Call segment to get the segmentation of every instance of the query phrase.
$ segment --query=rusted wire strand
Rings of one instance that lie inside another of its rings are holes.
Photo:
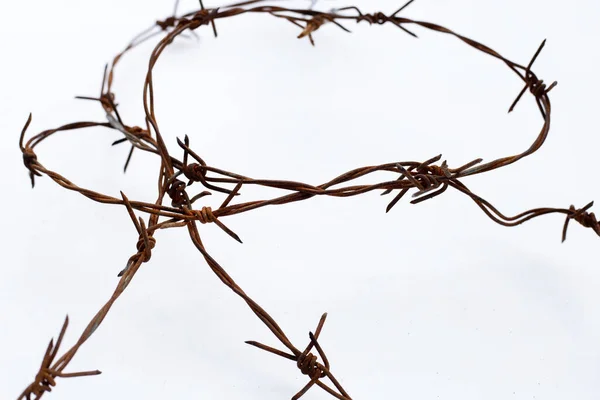
[[[56,378],[61,378],[78,377],[96,375],[102,373],[97,370],[72,373],[66,373],[52,365],[53,362],[58,353],[68,326],[69,319],[67,315],[64,322],[56,343],[51,339],[44,355],[40,369],[34,380],[22,393],[18,399],[24,399],[31,400],[32,396],[39,399],[44,393],[52,391],[52,387],[56,386]]]
[[[252,0],[217,8],[205,8],[201,0],[199,10],[178,16],[176,3],[173,15],[158,21],[138,35],[105,66],[99,97],[81,96],[77,98],[99,102],[106,117],[106,122],[77,122],[42,131],[24,140],[32,119],[30,115],[20,135],[19,146],[33,186],[35,177],[47,176],[61,186],[100,203],[124,206],[137,232],[136,253],[129,258],[124,269],[118,273],[119,281],[111,297],[92,319],[75,344],[55,362],[67,325],[66,320],[56,345],[50,344],[34,381],[18,399],[40,398],[56,384],[55,378],[94,375],[100,371],[67,374],[62,372],[80,348],[98,328],[114,303],[127,287],[142,264],[149,261],[157,242],[154,236],[157,230],[186,227],[192,242],[216,276],[248,305],[251,310],[267,327],[288,351],[282,351],[255,341],[246,342],[253,346],[293,361],[309,381],[292,399],[299,399],[315,384],[338,399],[347,400],[351,398],[331,372],[330,363],[318,341],[327,314],[322,316],[314,333],[309,333],[309,345],[302,351],[294,346],[272,316],[240,288],[233,279],[205,248],[197,224],[214,224],[241,244],[240,237],[222,222],[223,218],[271,205],[280,205],[309,199],[316,196],[349,197],[380,190],[382,195],[397,192],[385,209],[387,213],[413,188],[412,204],[420,203],[441,195],[450,188],[466,195],[493,221],[508,228],[547,214],[565,215],[562,236],[563,242],[571,219],[600,235],[600,224],[590,211],[593,201],[582,208],[535,208],[510,217],[502,213],[488,201],[475,194],[462,182],[463,178],[508,166],[537,151],[543,144],[550,130],[551,105],[548,93],[556,86],[556,81],[548,86],[531,70],[545,44],[541,44],[526,66],[511,61],[485,45],[439,25],[398,16],[414,1],[409,1],[390,15],[382,12],[366,13],[353,6],[340,8],[329,12],[269,5],[260,0]],[[509,108],[510,113],[528,90],[537,104],[543,122],[539,132],[529,147],[520,153],[486,162],[479,158],[452,169],[440,154],[425,161],[394,161],[380,165],[360,167],[344,173],[320,185],[284,180],[256,179],[209,165],[208,161],[192,149],[187,134],[183,140],[177,139],[178,151],[182,151],[181,160],[169,152],[160,130],[159,120],[156,113],[153,71],[164,51],[178,37],[209,25],[217,38],[216,20],[245,14],[265,15],[288,21],[300,29],[298,38],[307,38],[314,45],[314,36],[330,24],[349,33],[346,24],[366,22],[372,25],[392,24],[413,37],[418,37],[409,27],[418,27],[449,35],[460,40],[469,46],[502,62],[523,81],[524,86]],[[105,128],[123,134],[113,145],[129,143],[131,147],[124,168],[126,172],[135,149],[157,155],[162,163],[157,179],[157,197],[155,202],[130,201],[123,193],[117,198],[80,187],[63,176],[42,165],[35,150],[40,143],[60,132],[77,130],[86,128]],[[126,123],[119,111],[113,87],[115,70],[126,54],[151,39],[161,37],[151,52],[145,77],[142,101],[145,113],[144,127]],[[283,192],[277,197],[239,202],[234,201],[242,196],[241,191],[249,185],[277,189]],[[226,198],[216,210],[205,206],[194,208],[197,202],[214,193],[225,194]],[[381,172],[389,174],[388,180],[366,184],[355,184],[354,180]],[[136,211],[149,215],[147,221],[135,215]],[[191,193],[192,185],[203,190]],[[171,205],[164,205],[168,197]],[[314,347],[318,356],[311,353]],[[331,384],[324,383],[326,377]]]

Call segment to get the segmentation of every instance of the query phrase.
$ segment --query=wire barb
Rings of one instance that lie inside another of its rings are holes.
[[[541,52],[545,45],[547,39],[544,39],[527,66],[525,70],[525,75],[524,79],[525,85],[511,105],[508,112],[512,112],[520,100],[527,89],[533,94],[538,102],[542,114],[545,119],[545,113],[539,102],[540,97],[547,95],[557,84],[555,80],[548,88],[543,82],[543,80],[539,80],[535,74],[530,70],[533,64]]]
[[[582,208],[577,210],[572,204],[569,208],[569,213],[566,218],[563,228],[562,237],[562,242],[566,241],[567,230],[569,222],[572,219],[576,221],[585,227],[590,228],[600,237],[600,224],[596,218],[595,213],[589,213],[586,211],[593,206],[594,202],[592,201]]]
[[[97,370],[72,373],[63,373],[61,369],[56,369],[56,365],[53,368],[52,364],[58,353],[68,326],[69,320],[67,315],[60,332],[56,344],[52,338],[48,345],[39,370],[34,380],[21,394],[17,400],[31,400],[33,395],[36,400],[42,397],[44,393],[51,392],[53,387],[56,386],[56,377],[65,378],[98,375],[102,372]]]
[[[33,151],[31,147],[23,145],[24,137],[29,126],[32,120],[32,114],[30,113],[28,118],[22,130],[19,143],[23,156],[23,162],[25,166],[29,171],[32,188],[34,188],[35,184],[35,176],[43,176],[34,168],[37,163],[37,155]]]
[[[320,319],[314,334],[309,331],[309,336],[310,342],[303,352],[296,354],[290,354],[255,341],[246,341],[245,343],[271,353],[290,360],[295,361],[298,368],[303,374],[308,376],[311,380],[297,393],[292,398],[292,400],[299,400],[310,388],[316,384],[335,397],[342,400],[351,400],[350,397],[330,371],[330,364],[324,352],[317,339],[318,339],[328,314],[324,313]],[[319,380],[326,377],[329,378],[339,392],[337,392]],[[321,358],[322,362],[319,362],[317,357],[310,352],[314,347]]]
[[[156,246],[156,241],[154,237],[150,236],[146,227],[144,220],[139,216],[139,221],[136,217],[130,202],[123,192],[120,192],[122,197],[123,202],[134,225],[139,236],[138,241],[136,244],[137,253],[130,257],[124,269],[118,273],[118,277],[123,276],[136,261],[141,258],[142,262],[148,262],[151,257],[151,250]]]

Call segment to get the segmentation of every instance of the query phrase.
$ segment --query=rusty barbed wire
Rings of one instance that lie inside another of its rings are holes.
[[[52,387],[56,386],[56,377],[64,378],[97,375],[101,373],[99,370],[71,373],[63,373],[62,370],[51,366],[58,352],[66,331],[69,321],[67,316],[64,322],[56,343],[51,339],[44,355],[40,369],[34,380],[23,392],[19,397],[30,400],[32,395],[39,399],[45,392],[52,392]]]
[[[99,102],[106,116],[105,122],[75,122],[41,132],[24,141],[32,120],[30,115],[20,135],[19,144],[33,187],[36,177],[46,176],[66,189],[77,192],[96,202],[124,206],[137,232],[136,251],[118,274],[119,281],[111,297],[90,322],[75,344],[55,362],[68,322],[66,318],[56,345],[51,340],[35,379],[18,398],[22,400],[39,399],[56,384],[56,378],[96,375],[99,371],[72,373],[62,372],[80,348],[98,328],[114,303],[127,287],[143,263],[148,262],[157,243],[154,235],[158,230],[185,227],[192,242],[216,276],[243,300],[289,352],[282,351],[255,341],[245,342],[255,347],[293,361],[309,381],[292,399],[299,399],[312,387],[316,385],[338,399],[352,400],[332,371],[330,364],[318,340],[328,314],[323,314],[314,332],[309,333],[309,343],[302,352],[294,346],[272,316],[238,286],[234,280],[204,247],[197,224],[214,224],[231,237],[241,243],[240,237],[222,222],[223,218],[270,205],[280,205],[309,199],[316,196],[350,197],[373,191],[382,191],[381,196],[397,192],[385,209],[387,213],[410,191],[415,189],[410,204],[417,204],[438,196],[451,188],[468,196],[493,221],[508,228],[547,214],[561,214],[566,216],[561,236],[564,242],[571,219],[600,235],[600,223],[590,211],[593,201],[581,208],[536,208],[511,216],[505,215],[488,201],[475,194],[462,182],[463,178],[510,165],[536,152],[543,144],[550,130],[551,105],[548,93],[556,86],[556,82],[546,85],[531,69],[544,46],[544,40],[526,66],[511,61],[485,45],[439,25],[398,16],[415,0],[409,1],[390,15],[382,12],[364,13],[355,6],[334,9],[328,12],[283,7],[276,5],[264,5],[264,0],[252,0],[216,8],[206,8],[200,0],[200,10],[176,16],[178,1],[172,16],[156,22],[138,35],[105,66],[99,97],[76,96],[80,99]],[[414,26],[453,36],[469,46],[502,62],[523,81],[524,86],[509,108],[512,112],[527,90],[534,97],[543,121],[542,127],[530,146],[521,153],[486,162],[479,158],[456,168],[451,168],[441,154],[424,161],[399,161],[353,169],[317,186],[297,181],[257,179],[211,166],[190,147],[190,138],[186,135],[176,142],[183,153],[181,161],[169,152],[161,134],[154,106],[153,69],[164,50],[178,37],[204,26],[211,26],[213,33],[217,38],[216,20],[246,14],[262,14],[285,20],[302,29],[297,38],[307,38],[314,45],[314,34],[330,24],[350,33],[343,23],[353,22],[377,25],[392,24],[414,38],[418,36],[407,27]],[[58,133],[92,127],[102,127],[124,134],[112,144],[130,143],[131,148],[124,166],[126,172],[135,149],[158,155],[161,161],[156,202],[130,201],[124,193],[118,198],[80,187],[58,173],[43,166],[35,150],[40,143]],[[144,82],[143,104],[145,112],[144,128],[125,123],[119,113],[115,94],[112,89],[115,72],[124,55],[151,39],[163,35],[151,52]],[[286,192],[278,197],[231,204],[247,184],[277,189]],[[194,208],[195,203],[214,192],[228,195],[216,210],[206,206]],[[381,182],[358,185],[351,182],[377,172],[388,172],[391,178]],[[195,194],[188,193],[192,186],[205,189]],[[136,215],[136,211],[148,214],[148,222]],[[170,207],[164,204],[166,198],[170,199]],[[324,383],[326,377],[333,386]],[[311,353],[314,347],[318,356]]]

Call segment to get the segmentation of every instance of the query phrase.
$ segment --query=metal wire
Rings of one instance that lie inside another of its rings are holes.
[[[530,69],[545,45],[544,40],[526,66],[511,61],[485,45],[439,25],[398,16],[412,1],[407,3],[390,15],[382,12],[364,13],[357,7],[346,7],[324,12],[312,9],[296,9],[264,4],[259,0],[253,0],[218,8],[205,8],[201,1],[199,10],[177,17],[177,3],[174,14],[142,32],[106,66],[99,97],[79,97],[99,102],[107,116],[106,122],[77,122],[46,130],[24,140],[31,121],[30,115],[21,133],[19,144],[33,187],[36,177],[47,176],[61,186],[100,203],[124,206],[138,233],[136,251],[118,274],[119,282],[111,297],[90,322],[75,344],[56,360],[68,322],[67,318],[55,346],[51,340],[35,379],[18,398],[23,399],[40,398],[56,384],[56,378],[78,377],[99,374],[99,371],[72,373],[63,372],[78,350],[93,334],[143,263],[148,262],[157,243],[153,235],[157,230],[185,227],[193,244],[219,279],[244,301],[287,351],[282,351],[255,341],[247,341],[250,345],[293,361],[309,381],[292,399],[299,399],[315,384],[340,400],[352,399],[331,371],[331,365],[318,341],[327,314],[322,316],[314,333],[309,333],[309,343],[302,351],[292,343],[270,314],[240,288],[234,280],[210,254],[203,243],[196,223],[214,223],[235,240],[241,243],[240,237],[222,222],[223,218],[271,205],[277,205],[307,200],[315,196],[349,197],[380,190],[382,195],[397,192],[386,208],[387,213],[411,190],[415,189],[411,203],[416,204],[439,196],[450,188],[466,195],[493,221],[508,228],[547,214],[565,215],[562,237],[565,241],[568,224],[572,219],[600,235],[600,225],[594,214],[589,212],[593,202],[582,208],[536,208],[508,217],[488,201],[475,194],[462,182],[463,178],[508,166],[536,152],[543,144],[550,130],[551,104],[548,94],[556,85],[556,81],[548,86]],[[541,129],[530,146],[521,153],[486,162],[479,158],[456,168],[450,168],[448,162],[438,155],[422,162],[410,161],[394,161],[384,164],[356,168],[319,185],[283,180],[256,179],[211,166],[191,148],[189,137],[177,141],[181,151],[181,160],[167,150],[154,109],[153,69],[166,48],[179,36],[209,24],[217,38],[216,20],[254,14],[283,19],[300,28],[299,38],[307,38],[314,45],[314,35],[330,25],[349,32],[343,24],[367,22],[371,25],[392,24],[409,35],[417,37],[408,27],[421,28],[449,35],[505,64],[525,85],[509,108],[510,113],[528,90],[537,105],[542,121]],[[80,187],[42,164],[35,150],[41,142],[60,132],[90,127],[101,127],[122,133],[123,137],[112,144],[128,143],[132,146],[124,167],[126,171],[135,149],[155,154],[161,158],[157,198],[154,203],[131,201],[123,193],[117,198]],[[145,112],[144,128],[126,123],[119,115],[112,86],[116,68],[126,53],[156,36],[162,36],[151,53],[144,83],[143,105]],[[283,194],[270,199],[235,202],[244,187],[249,185],[280,189]],[[215,192],[228,195],[220,207],[214,210],[205,206],[194,208],[194,203]],[[390,175],[388,180],[361,185],[353,184],[355,180],[382,170]],[[149,215],[146,223],[135,211]],[[201,187],[203,191],[193,194],[191,188]],[[184,176],[188,183],[177,178]],[[310,352],[314,348],[318,356]],[[168,197],[170,205],[164,204]]]

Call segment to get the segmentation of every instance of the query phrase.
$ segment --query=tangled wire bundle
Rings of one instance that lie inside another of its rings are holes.
[[[99,102],[106,114],[105,122],[75,122],[39,133],[24,141],[31,118],[31,114],[20,136],[20,148],[33,185],[36,177],[47,176],[66,189],[75,191],[96,202],[121,205],[125,207],[138,233],[137,252],[129,258],[124,269],[118,273],[120,280],[112,296],[93,318],[75,344],[58,358],[59,349],[69,322],[66,318],[56,343],[50,341],[39,370],[33,382],[24,390],[19,399],[40,398],[56,384],[56,378],[78,377],[99,374],[100,370],[71,373],[63,372],[78,350],[93,334],[143,263],[148,262],[157,243],[154,234],[161,229],[186,228],[192,242],[221,281],[246,302],[255,315],[264,323],[287,350],[283,351],[252,340],[246,343],[294,362],[309,381],[292,399],[299,399],[315,384],[338,399],[352,399],[333,374],[330,364],[318,340],[326,319],[326,313],[321,317],[314,332],[309,332],[309,344],[303,348],[296,347],[273,318],[254,300],[243,291],[226,271],[210,254],[203,243],[196,223],[213,223],[238,242],[241,238],[224,224],[223,218],[270,205],[279,205],[309,199],[315,196],[349,197],[380,190],[382,195],[396,194],[387,205],[386,212],[391,210],[406,193],[415,188],[412,204],[423,202],[439,195],[451,188],[468,196],[491,219],[499,224],[511,227],[546,214],[558,213],[565,216],[561,240],[566,238],[568,224],[572,220],[600,234],[600,224],[589,210],[593,202],[581,208],[536,208],[508,217],[486,200],[475,194],[462,182],[463,178],[507,166],[535,152],[543,145],[550,128],[551,106],[548,94],[557,82],[547,85],[530,69],[545,44],[540,46],[526,66],[511,61],[484,45],[437,24],[409,19],[399,15],[413,0],[391,14],[362,12],[356,7],[346,7],[324,12],[307,9],[295,9],[263,4],[261,0],[252,0],[228,6],[206,9],[200,0],[200,9],[178,17],[174,15],[155,24],[140,34],[106,66],[100,96],[82,98]],[[524,82],[523,88],[509,108],[510,113],[528,90],[537,103],[543,123],[540,131],[532,145],[521,153],[486,162],[478,158],[464,165],[452,168],[438,155],[422,162],[396,161],[379,165],[356,168],[317,186],[300,182],[281,180],[256,179],[208,165],[190,146],[190,140],[187,136],[177,141],[183,157],[179,160],[167,150],[154,110],[153,69],[165,49],[181,34],[209,25],[216,38],[218,20],[248,13],[267,15],[286,20],[300,28],[299,38],[307,37],[314,46],[314,34],[325,25],[348,31],[343,23],[364,21],[372,25],[392,24],[411,36],[417,36],[408,28],[415,26],[453,36],[469,46],[502,62]],[[129,143],[131,148],[125,164],[125,171],[135,149],[159,155],[161,162],[158,194],[155,203],[131,200],[123,193],[117,198],[80,187],[42,164],[35,153],[36,146],[58,132],[83,129],[91,127],[103,127],[121,132],[124,136],[112,144]],[[112,89],[115,68],[127,52],[156,35],[164,35],[151,53],[144,83],[143,104],[145,112],[145,127],[130,125],[121,119]],[[285,193],[275,198],[234,203],[248,184],[278,189]],[[194,208],[197,201],[214,192],[224,193],[225,199],[215,211],[209,207]],[[389,180],[368,184],[351,184],[355,180],[380,171],[390,173]],[[205,189],[197,193],[190,190],[193,183]],[[135,215],[135,210],[149,215],[147,221]],[[170,199],[170,205],[164,205],[166,198]]]

